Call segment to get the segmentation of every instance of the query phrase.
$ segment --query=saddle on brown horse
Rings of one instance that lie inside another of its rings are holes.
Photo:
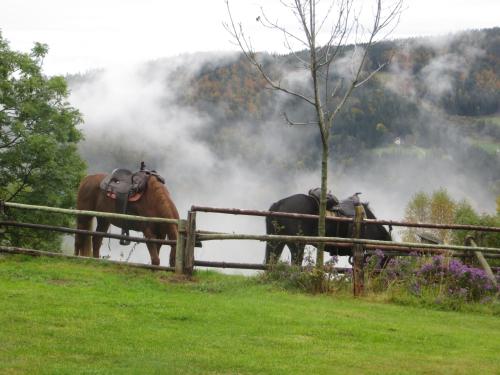
[[[146,170],[144,162],[141,162],[140,170],[134,173],[127,169],[119,168],[114,170],[101,181],[100,185],[100,189],[106,192],[107,197],[116,200],[116,212],[122,214],[126,214],[128,202],[134,202],[140,199],[145,191],[150,177],[155,176],[161,183],[165,183],[164,179],[153,170]],[[126,235],[129,236],[128,222],[124,220],[122,227],[122,235]],[[129,245],[130,241],[121,238],[120,243],[122,245]]]

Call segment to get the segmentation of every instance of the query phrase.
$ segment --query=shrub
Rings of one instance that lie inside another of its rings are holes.
[[[382,251],[377,250],[374,255],[370,256],[367,260],[365,268],[365,272],[369,291],[376,292],[381,292],[394,287],[398,285],[407,283],[409,280],[413,278],[415,267],[418,259],[416,256],[400,257],[394,257],[388,258]]]
[[[365,290],[367,294],[374,293],[373,297],[387,299],[394,302],[400,303],[430,306],[448,310],[474,309],[498,311],[498,296],[500,288],[494,285],[483,270],[463,264],[460,260],[444,256],[424,257],[414,254],[410,256],[389,258],[381,251],[376,251],[373,256],[368,257],[365,266]],[[352,287],[352,272],[340,274],[335,267],[337,259],[327,263],[323,270],[316,269],[312,258],[308,254],[305,266],[300,267],[281,262],[274,263],[269,270],[260,276],[262,281],[274,283],[285,289],[303,291],[310,293],[351,293]]]
[[[378,251],[367,259],[365,270],[365,292],[377,295],[384,293],[389,300],[400,303],[433,306],[442,309],[460,310],[476,304],[483,305],[494,310],[498,310],[498,294],[500,289],[494,285],[483,270],[464,264],[459,260],[444,256],[424,257],[417,256],[393,257],[388,261],[383,251]],[[382,264],[386,265],[382,269]]]
[[[432,257],[430,262],[423,264],[416,272],[416,284],[413,288],[419,289],[419,285],[430,287],[440,287],[441,294],[445,297],[452,298],[467,302],[477,302],[490,298],[499,292],[499,288],[489,279],[484,271],[464,264],[459,260],[446,258],[441,255]]]
[[[338,273],[335,267],[338,259],[334,258],[325,264],[324,270],[316,269],[314,262],[310,253],[305,256],[305,266],[290,265],[286,262],[278,261],[271,264],[269,269],[261,275],[262,282],[270,282],[276,284],[285,289],[290,290],[296,290],[311,293],[327,293],[347,288],[351,289],[351,279],[350,272],[344,275]]]

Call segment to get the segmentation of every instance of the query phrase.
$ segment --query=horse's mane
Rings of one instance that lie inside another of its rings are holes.
[[[366,215],[368,219],[377,219],[376,217],[369,206],[369,203],[367,202],[363,202],[362,204],[365,210]],[[379,228],[379,231],[381,231],[388,236],[389,240],[392,240],[392,236],[391,234],[392,228],[393,227],[389,226],[389,231],[382,225],[378,225],[375,227]]]
[[[155,197],[155,201],[156,205],[161,209],[162,215],[167,217],[169,216],[169,212],[174,211],[177,215],[177,210],[170,196],[170,194],[165,184],[161,183],[156,177],[152,176],[149,180],[148,185],[148,189],[151,195]]]
[[[376,217],[369,206],[369,202],[363,202],[362,204],[364,208],[366,215],[368,219],[376,219]]]

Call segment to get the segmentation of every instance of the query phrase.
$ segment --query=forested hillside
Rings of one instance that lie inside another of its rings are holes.
[[[452,122],[466,134],[473,137],[478,141],[498,140],[500,136],[498,115],[500,108],[500,28],[486,30],[467,32],[452,36],[401,40],[376,45],[370,53],[370,63],[375,69],[379,62],[392,55],[392,63],[386,66],[381,73],[361,90],[357,91],[336,127],[337,141],[342,143],[345,137],[352,138],[363,148],[374,148],[392,143],[397,136],[406,144],[430,146],[436,141],[435,136],[425,125],[436,111],[444,118]],[[243,57],[219,67],[207,63],[191,81],[187,92],[183,99],[185,104],[190,104],[213,115],[215,107],[219,110],[217,118],[219,125],[231,127],[234,121],[249,118],[256,121],[273,116],[276,100],[265,87],[265,83]],[[290,56],[269,56],[276,66],[276,70],[284,69],[283,77],[290,68]],[[298,101],[284,107],[292,108],[300,105]],[[487,151],[493,151],[484,145]]]
[[[428,160],[450,159],[466,168],[484,170],[488,183],[499,185],[500,171],[500,28],[472,31],[449,36],[397,40],[376,45],[370,54],[370,63],[374,69],[390,55],[393,60],[377,76],[356,92],[334,127],[333,156],[340,164],[349,165],[377,157],[384,159],[395,153]],[[285,98],[267,89],[265,83],[243,57],[218,67],[207,63],[189,83],[187,91],[181,99],[182,104],[194,106],[197,111],[205,112],[214,122],[203,137],[223,154],[225,150],[224,143],[243,143],[247,132],[267,132],[262,123],[272,118],[283,123],[281,113],[286,111],[299,120],[306,120],[307,108],[297,99]],[[265,56],[266,64],[274,64],[274,68],[285,81],[294,71],[292,56]],[[300,144],[300,159],[305,167],[316,167],[318,138],[312,137],[306,146]]]

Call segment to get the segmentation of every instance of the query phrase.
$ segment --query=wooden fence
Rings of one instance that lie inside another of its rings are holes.
[[[89,211],[65,209],[42,206],[35,206],[9,202],[2,202],[0,206],[21,209],[29,209],[57,213],[76,215],[84,215],[100,217],[117,218],[125,220],[174,223],[178,225],[178,241],[132,237],[115,234],[74,229],[40,224],[24,223],[4,220],[0,222],[0,226],[24,227],[34,229],[55,231],[73,234],[78,233],[118,239],[127,239],[134,242],[152,242],[170,245],[177,244],[176,263],[174,268],[150,266],[156,269],[173,270],[180,274],[191,275],[195,266],[263,270],[268,269],[267,265],[261,264],[236,263],[195,260],[194,251],[197,241],[231,240],[280,241],[310,243],[316,244],[322,242],[340,247],[353,248],[353,290],[355,295],[363,294],[364,278],[363,259],[365,251],[371,251],[379,249],[395,255],[409,255],[413,253],[432,254],[450,253],[456,256],[475,256],[492,280],[496,283],[496,279],[485,258],[500,258],[500,249],[487,247],[477,247],[472,239],[468,239],[467,246],[370,240],[360,238],[361,229],[363,225],[384,225],[442,229],[500,232],[500,227],[491,227],[472,225],[456,225],[413,223],[401,221],[363,219],[362,211],[358,209],[354,218],[336,217],[327,217],[326,220],[342,222],[354,222],[353,238],[305,236],[261,235],[215,233],[196,229],[196,217],[198,212],[271,217],[285,217],[308,220],[318,220],[319,216],[302,214],[196,206],[192,206],[185,220],[148,217]],[[0,252],[22,252],[23,249],[5,247],[0,247]],[[29,253],[33,254],[37,250],[25,249]]]
[[[500,248],[479,247],[469,239],[466,246],[435,244],[369,240],[360,238],[362,225],[384,225],[444,229],[500,232],[500,227],[492,227],[472,225],[411,223],[411,222],[368,219],[363,219],[363,211],[360,206],[355,209],[355,218],[336,217],[328,216],[326,220],[341,222],[353,222],[353,238],[305,236],[261,235],[214,233],[201,232],[194,229],[186,231],[200,241],[221,240],[247,240],[296,242],[316,244],[322,242],[340,247],[352,247],[353,261],[352,273],[353,277],[353,292],[356,296],[362,294],[364,286],[364,249],[378,249],[399,255],[409,255],[413,253],[442,254],[444,253],[469,257],[474,254],[494,284],[496,284],[496,279],[485,257],[500,257]],[[283,217],[309,220],[318,220],[320,216],[304,214],[222,208],[196,206],[192,206],[189,214],[193,223],[195,223],[196,212],[273,217]],[[190,273],[196,262],[192,263],[187,262],[184,266],[186,273]],[[217,267],[217,262],[207,263],[205,265]],[[195,249],[186,247],[186,252],[191,253]]]

